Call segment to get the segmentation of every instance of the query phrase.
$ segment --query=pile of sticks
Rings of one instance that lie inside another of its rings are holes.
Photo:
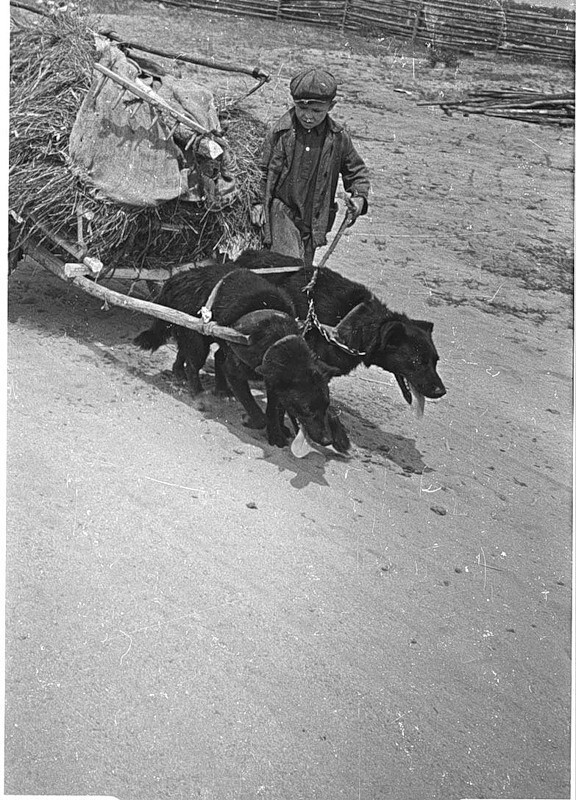
[[[474,92],[461,100],[445,100],[434,102],[422,102],[417,105],[438,105],[449,117],[456,111],[466,116],[470,114],[481,114],[539,124],[555,124],[563,126],[574,126],[574,112],[575,98],[574,91],[558,94],[548,94],[526,89],[519,90],[490,90]]]

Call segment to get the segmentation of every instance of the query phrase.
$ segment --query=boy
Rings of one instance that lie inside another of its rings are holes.
[[[316,248],[327,244],[326,233],[332,229],[337,210],[335,195],[340,174],[345,190],[352,195],[346,202],[351,215],[351,225],[359,215],[367,213],[369,185],[368,168],[357,152],[348,133],[328,115],[335,104],[337,82],[331,73],[323,69],[309,68],[292,79],[289,87],[295,105],[276,122],[266,136],[263,147],[261,165],[263,176],[261,186],[262,205],[254,206],[252,217],[254,222],[264,226],[264,242],[272,251],[295,257],[303,258],[306,264],[312,265]]]

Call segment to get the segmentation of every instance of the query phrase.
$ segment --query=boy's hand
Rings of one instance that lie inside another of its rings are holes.
[[[348,227],[350,227],[362,213],[364,209],[365,202],[364,198],[360,197],[346,197],[346,204],[348,212],[350,216],[350,221]]]
[[[263,204],[257,204],[252,206],[250,210],[250,214],[251,222],[255,225],[260,226],[264,225],[265,220],[264,213]]]

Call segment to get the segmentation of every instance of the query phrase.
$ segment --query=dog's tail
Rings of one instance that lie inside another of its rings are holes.
[[[142,349],[147,350],[154,351],[167,342],[170,337],[171,331],[171,324],[162,320],[156,319],[150,328],[139,334],[134,340],[134,344]]]

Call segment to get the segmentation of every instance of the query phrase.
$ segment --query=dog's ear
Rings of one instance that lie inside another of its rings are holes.
[[[300,335],[291,334],[281,338],[269,347],[264,354],[261,364],[255,368],[255,372],[268,380],[278,385],[285,385],[293,382],[304,364],[308,363],[311,357],[310,349]]]
[[[432,322],[421,320],[411,320],[412,323],[419,327],[426,332],[431,334],[434,326]]]
[[[398,346],[404,342],[408,336],[405,324],[400,320],[391,320],[384,324],[381,329],[380,343],[381,347],[391,347]]]
[[[254,368],[254,372],[267,381],[271,381],[277,384],[284,382],[284,373],[275,363],[270,360],[264,360],[262,363]]]
[[[338,324],[334,330],[335,337],[352,349],[362,350],[361,343],[362,329],[360,322],[367,317],[368,307],[365,303],[360,303],[351,310]]]

